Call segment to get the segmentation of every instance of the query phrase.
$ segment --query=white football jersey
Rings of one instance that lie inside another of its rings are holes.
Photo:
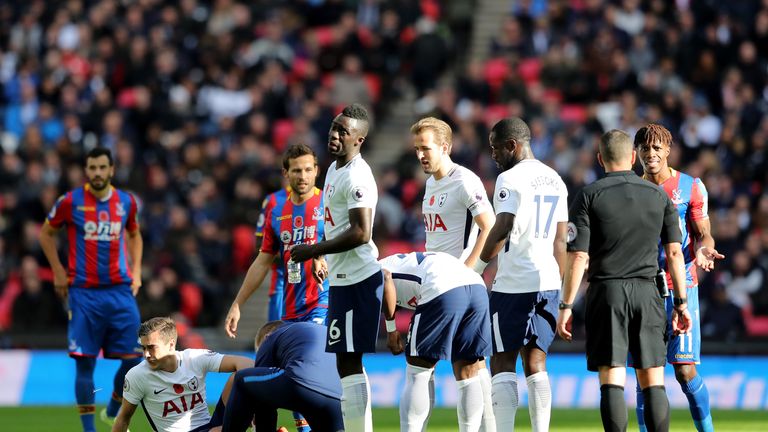
[[[373,224],[378,196],[377,186],[373,175],[369,166],[360,155],[356,155],[346,166],[336,169],[336,161],[331,164],[326,175],[324,190],[324,222],[325,236],[328,241],[335,238],[350,228],[348,210],[355,208],[368,208],[372,209],[371,223]],[[345,286],[361,282],[380,270],[378,262],[378,249],[371,239],[367,244],[361,245],[351,250],[335,254],[328,254],[326,258],[329,269],[329,282],[331,286]]]
[[[557,172],[536,159],[525,159],[498,176],[494,194],[494,207],[497,215],[503,213],[510,213],[515,215],[513,228],[504,246],[498,256],[498,268],[492,290],[504,293],[519,293],[543,291],[560,289],[561,283],[559,268],[553,254],[553,246],[558,222],[568,222],[567,195],[567,188]]]
[[[478,215],[487,211],[493,211],[481,180],[476,174],[466,168],[456,164],[446,176],[437,181],[432,175],[427,179],[422,207],[426,234],[426,250],[448,253],[464,262],[471,252],[475,244],[479,230],[473,218]]]
[[[211,420],[206,399],[206,375],[209,371],[218,372],[224,355],[204,349],[188,349],[176,353],[178,360],[178,367],[175,372],[153,371],[145,361],[129,370],[125,379],[123,397],[132,404],[137,405],[141,404],[153,425],[154,429],[159,431],[186,432],[207,424]]]
[[[417,305],[427,303],[444,293],[458,287],[469,285],[478,285],[485,286],[482,277],[471,269],[465,266],[462,261],[446,253],[438,252],[413,252],[406,254],[398,254],[390,256],[381,260],[382,268],[392,273],[392,277],[397,293],[397,305],[409,309],[415,309]]]

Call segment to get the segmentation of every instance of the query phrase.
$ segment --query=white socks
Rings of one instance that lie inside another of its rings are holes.
[[[403,432],[420,432],[426,429],[427,420],[431,411],[431,407],[434,397],[434,392],[433,369],[429,368],[424,368],[407,364],[406,369],[406,373],[405,384],[401,398],[399,410],[400,414],[400,430]],[[433,389],[430,395],[430,387]]]
[[[342,390],[342,397],[341,406],[345,429],[348,432],[373,432],[370,393],[370,387],[367,376],[364,371],[362,374],[357,374],[351,375],[341,378]]]
[[[503,372],[497,374],[492,377],[492,396],[494,413],[496,421],[496,427],[498,431],[513,431],[516,412],[518,405],[518,393],[516,372]]]
[[[549,430],[551,407],[551,390],[547,372],[543,371],[526,377],[528,388],[528,404],[532,427],[532,432],[543,432]]]
[[[478,374],[482,386],[483,394],[483,416],[480,431],[483,432],[497,432],[496,424],[493,407],[492,398],[492,382],[490,374],[484,363],[482,368],[478,370]]]
[[[468,379],[457,381],[458,395],[458,403],[457,410],[458,414],[459,430],[462,432],[475,432],[479,430],[482,421],[483,407],[483,391],[480,377],[476,376]]]

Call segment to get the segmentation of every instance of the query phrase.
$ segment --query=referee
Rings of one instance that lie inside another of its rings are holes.
[[[568,260],[558,320],[558,333],[566,340],[571,341],[571,309],[589,258],[588,279],[590,283],[586,296],[586,345],[588,369],[599,373],[601,388],[601,417],[605,431],[627,431],[627,411],[624,395],[627,353],[631,353],[645,401],[644,416],[648,431],[667,431],[669,427],[669,405],[665,391],[663,371],[666,357],[666,319],[665,302],[655,284],[659,236],[667,255],[675,293],[675,302],[672,324],[677,333],[686,333],[692,320],[687,310],[681,236],[675,207],[663,190],[637,176],[632,170],[636,155],[630,137],[624,131],[612,130],[601,136],[597,158],[607,173],[605,177],[584,188],[576,197],[569,211]]]

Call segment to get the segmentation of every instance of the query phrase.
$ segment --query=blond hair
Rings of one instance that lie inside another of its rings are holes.
[[[417,135],[425,131],[433,131],[435,142],[439,145],[447,144],[448,153],[450,153],[452,146],[452,131],[450,126],[445,121],[432,117],[426,117],[413,124],[410,129],[411,134]]]
[[[177,340],[177,332],[176,325],[173,319],[169,317],[156,317],[148,320],[141,324],[138,333],[139,338],[145,337],[154,332],[158,331],[165,341]]]

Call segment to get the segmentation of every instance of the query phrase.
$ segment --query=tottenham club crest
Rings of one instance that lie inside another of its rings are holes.
[[[325,191],[326,197],[330,199],[333,196],[335,189],[333,185],[327,185]]]
[[[444,193],[440,195],[438,199],[438,205],[439,207],[443,207],[447,199],[448,194],[446,193]]]
[[[509,198],[510,194],[510,191],[506,188],[501,188],[498,193],[498,200],[501,201],[505,201]]]
[[[198,379],[197,377],[193,377],[187,384],[187,387],[193,392],[198,390],[199,384]]]

